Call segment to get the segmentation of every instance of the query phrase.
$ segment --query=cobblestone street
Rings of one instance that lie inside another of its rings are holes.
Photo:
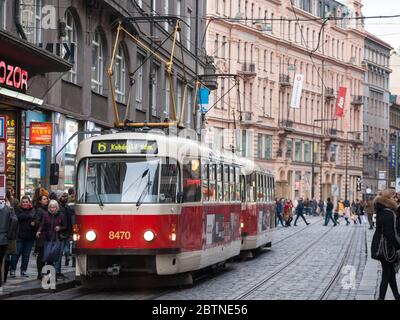
[[[134,300],[232,300],[238,299],[253,300],[275,300],[279,299],[302,300],[338,300],[375,299],[378,291],[380,276],[379,262],[369,259],[369,248],[374,230],[369,230],[367,225],[351,224],[347,227],[342,220],[340,225],[324,227],[322,218],[308,218],[311,223],[308,227],[302,222],[296,227],[285,228],[279,227],[275,230],[273,245],[271,249],[264,249],[257,257],[250,259],[238,259],[228,264],[225,269],[212,272],[195,282],[194,286],[181,288],[119,291],[89,291],[79,287],[56,293],[43,293],[18,297],[12,299],[66,300],[70,299],[91,300],[119,299]],[[392,293],[388,289],[387,299],[393,299]]]

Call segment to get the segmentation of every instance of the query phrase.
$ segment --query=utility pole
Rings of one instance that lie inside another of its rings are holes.
[[[322,24],[323,22],[321,35],[322,45],[322,57],[323,55],[321,70],[322,70],[321,81],[322,85],[321,86],[321,95],[322,99],[321,103],[322,113],[322,118],[324,118],[325,112],[324,114],[325,108],[325,101],[324,74],[324,42],[324,29],[325,23],[324,25],[325,17],[325,0],[323,0],[322,5]],[[319,197],[321,200],[322,196],[322,170],[323,164],[322,166],[323,160],[323,142],[321,139],[320,152],[320,186]],[[323,136],[324,132],[324,126],[322,122],[321,127],[321,133]]]

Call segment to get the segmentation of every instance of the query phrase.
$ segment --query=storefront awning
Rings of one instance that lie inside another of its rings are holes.
[[[48,73],[51,72],[66,72],[72,68],[72,64],[61,58],[24,40],[20,39],[5,31],[0,29],[0,58],[6,60],[8,63],[20,66],[27,70],[30,78],[34,77],[35,75]]]

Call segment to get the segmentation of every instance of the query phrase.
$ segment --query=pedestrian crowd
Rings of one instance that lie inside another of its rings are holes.
[[[374,213],[373,198],[369,197],[366,201],[357,199],[350,204],[349,200],[340,199],[335,206],[329,197],[325,203],[321,198],[318,202],[315,198],[311,200],[300,198],[293,203],[292,200],[283,198],[275,199],[276,217],[275,225],[278,226],[280,224],[284,227],[290,227],[293,220],[296,227],[299,217],[303,220],[306,225],[309,225],[305,216],[321,216],[325,218],[324,225],[327,226],[331,220],[334,226],[340,223],[339,218],[344,217],[347,226],[353,221],[356,224],[360,224],[367,223],[366,215],[368,217],[369,229],[374,229],[374,224],[373,217]],[[296,217],[294,220],[294,214]]]
[[[309,224],[304,215],[324,216],[324,226],[327,226],[331,220],[334,226],[340,225],[340,218],[344,218],[346,226],[350,225],[352,220],[354,224],[369,224],[369,230],[375,229],[371,245],[371,257],[380,261],[382,267],[381,280],[378,300],[384,300],[389,285],[393,293],[395,300],[400,300],[400,296],[396,281],[396,274],[400,269],[400,197],[393,189],[389,189],[380,192],[375,198],[368,196],[365,201],[357,199],[351,202],[347,199],[340,199],[335,206],[328,196],[326,203],[321,199],[317,202],[316,199],[311,200],[302,198],[298,199],[294,205],[290,199],[275,199],[276,209],[276,226],[280,224],[284,227],[290,227],[295,213],[296,217],[294,224],[295,227],[300,216],[308,226]]]
[[[27,271],[31,253],[36,257],[37,278],[42,280],[42,270],[45,265],[52,265],[56,271],[56,280],[65,280],[62,270],[62,257],[65,256],[65,267],[71,262],[74,267],[75,259],[71,257],[72,228],[75,220],[74,199],[74,191],[72,187],[68,192],[59,191],[50,193],[45,188],[37,188],[32,199],[28,196],[22,196],[19,202],[15,197],[14,189],[7,190],[5,201],[0,203],[0,294],[2,289],[2,284],[9,278],[17,278],[17,265],[21,257],[20,272],[18,276],[29,278]]]

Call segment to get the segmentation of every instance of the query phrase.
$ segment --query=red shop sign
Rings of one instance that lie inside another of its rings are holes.
[[[30,139],[29,144],[32,145],[48,145],[48,146],[52,145],[52,123],[50,122],[31,122],[30,125]]]
[[[24,91],[25,92],[27,91],[28,73],[27,71],[18,66],[15,66],[8,64],[4,61],[0,60],[0,85],[5,85],[12,88]]]

